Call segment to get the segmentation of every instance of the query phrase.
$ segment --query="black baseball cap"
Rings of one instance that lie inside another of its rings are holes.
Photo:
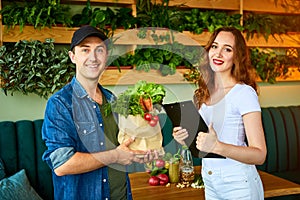
[[[95,36],[99,37],[107,46],[107,41],[106,41],[108,38],[103,32],[98,29],[94,27],[89,25],[86,25],[79,28],[79,29],[74,32],[71,42],[70,49],[71,50],[77,45],[81,43],[84,39],[90,36]]]

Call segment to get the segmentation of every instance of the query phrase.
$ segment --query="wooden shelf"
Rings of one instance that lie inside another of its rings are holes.
[[[53,38],[57,44],[69,44],[71,43],[71,39],[74,32],[78,28],[55,27],[49,28],[43,28],[39,30],[34,28],[33,26],[24,26],[23,31],[24,32],[20,32],[20,28],[19,26],[15,26],[15,28],[8,31],[8,33],[5,29],[5,27],[3,24],[2,28],[3,32],[3,42],[17,42],[20,40],[34,40],[45,41],[45,39],[49,38]]]
[[[40,30],[35,29],[31,26],[25,26],[21,34],[19,26],[17,26],[8,32],[4,31],[3,34],[3,42],[16,42],[20,40],[37,40],[44,41],[48,38],[53,38],[57,44],[70,44],[72,35],[77,28],[56,27],[48,28],[44,28]],[[300,48],[300,33],[290,33],[287,35],[276,35],[275,38],[270,36],[267,42],[264,37],[255,35],[254,38],[248,40],[246,44],[250,47],[289,47]],[[115,33],[114,37],[117,38],[115,44],[120,45],[153,45],[157,43],[151,38],[152,31],[150,30],[147,31],[147,36],[144,40],[137,37],[138,29],[134,29],[126,30],[118,29]],[[199,35],[196,35],[186,31],[182,33],[173,31],[174,36],[176,41],[186,45],[200,45],[202,46],[206,44],[211,34],[207,32],[205,32]],[[159,29],[154,32],[159,35],[164,35],[167,33],[171,34],[170,30],[166,29]],[[158,44],[164,44],[165,42]]]
[[[282,0],[277,0],[277,5],[275,4],[275,0],[218,0],[170,0],[169,5],[170,6],[184,5],[185,6],[191,8],[217,9],[224,10],[234,10],[239,11],[241,8],[243,11],[264,12],[282,14],[292,14],[290,13],[296,14],[300,13],[300,10],[286,9],[280,5],[285,2]],[[90,0],[91,3],[107,4],[130,5],[135,6],[135,0]],[[62,3],[86,3],[86,0],[72,0],[68,1],[66,0],[62,0]],[[161,2],[158,0],[151,0],[154,2]]]
[[[120,73],[117,69],[107,69],[100,78],[99,84],[100,83],[103,85],[131,85],[135,84],[138,80],[144,80],[148,82],[152,82],[162,84],[189,84],[193,83],[186,80],[185,81],[183,74],[187,72],[188,72],[189,69],[178,69],[176,70],[176,74],[172,75],[162,76],[161,75],[157,70],[151,70],[150,72],[138,71],[134,69],[122,69]],[[296,81],[300,81],[300,72],[299,72],[297,67],[291,67],[289,70],[289,76],[287,77],[279,77],[275,80],[278,82]],[[258,77],[257,82],[263,82]]]
[[[220,0],[170,0],[169,5],[170,6],[174,6],[182,4],[187,7],[194,8],[202,8],[213,9],[232,10],[239,10],[240,6],[240,0],[228,0],[224,1]]]
[[[144,80],[148,82],[152,82],[162,84],[187,84],[191,82],[186,81],[183,76],[183,73],[187,71],[189,69],[180,69],[173,75],[162,76],[157,70],[151,70],[150,72],[138,71],[134,69],[122,69],[120,73],[117,69],[107,69],[102,75],[99,82],[103,85],[131,85],[135,84],[138,80]]]
[[[124,5],[128,4],[129,5],[135,5],[135,1],[133,0],[90,0],[91,3],[102,4],[111,4]],[[61,3],[66,3],[64,4],[71,3],[81,3],[86,4],[87,1],[85,0],[62,0]]]
[[[258,12],[278,14],[299,14],[300,12],[300,10],[299,9],[295,10],[293,8],[289,7],[286,9],[280,5],[285,1],[281,0],[278,0],[277,5],[276,5],[274,0],[244,0],[243,3],[243,10],[245,11]],[[292,3],[289,1],[288,1],[288,2]]]
[[[227,10],[243,11],[256,12],[260,12],[278,14],[299,14],[300,10],[295,10],[291,8],[286,9],[280,5],[285,2],[282,1],[284,0],[278,0],[277,5],[276,5],[274,0],[171,0],[169,3],[170,6],[175,6],[183,4],[185,6],[189,8],[202,8],[206,9]]]

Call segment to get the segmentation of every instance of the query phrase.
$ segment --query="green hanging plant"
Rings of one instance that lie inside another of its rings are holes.
[[[261,35],[265,38],[266,42],[270,36],[274,36],[272,37],[277,40],[278,38],[275,37],[275,34],[285,34],[287,31],[287,27],[283,24],[281,24],[275,21],[271,16],[272,15],[258,14],[249,13],[244,15],[244,30],[246,33],[246,39],[253,38],[254,34]]]
[[[48,96],[68,83],[75,74],[75,67],[71,62],[68,56],[68,50],[56,51],[52,39],[48,39],[43,43],[36,40],[30,41],[22,40],[14,44],[9,43],[0,47],[0,73],[1,87],[6,96],[10,92],[12,96],[14,92],[20,92],[26,95],[29,93],[33,93],[46,99]]]

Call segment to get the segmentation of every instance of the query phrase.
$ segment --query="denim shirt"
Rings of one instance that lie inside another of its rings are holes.
[[[61,165],[77,152],[88,152],[92,153],[106,150],[104,128],[101,113],[98,104],[90,98],[85,90],[74,76],[70,83],[65,86],[51,97],[49,99],[47,103],[42,131],[42,136],[48,148],[43,155],[43,160],[49,165],[52,170],[52,174],[54,187],[54,199],[59,200],[83,199],[88,200],[99,200],[110,199],[110,189],[108,175],[108,167],[103,167],[90,172],[80,174],[60,176],[56,176],[53,170]],[[115,98],[111,92],[98,85],[99,88],[109,103]],[[127,200],[132,199],[130,184],[127,172],[126,171],[127,191]]]

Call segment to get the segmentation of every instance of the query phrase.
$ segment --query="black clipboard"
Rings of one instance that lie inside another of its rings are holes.
[[[189,101],[185,101],[167,104],[163,104],[163,107],[168,116],[172,122],[173,126],[173,127],[180,126],[188,130],[189,136],[185,141],[191,152],[194,157],[205,158],[226,158],[217,154],[204,152],[200,151],[196,148],[196,141],[197,135],[200,131],[204,132],[208,132],[208,127],[196,108],[194,104],[191,100],[187,100]]]

